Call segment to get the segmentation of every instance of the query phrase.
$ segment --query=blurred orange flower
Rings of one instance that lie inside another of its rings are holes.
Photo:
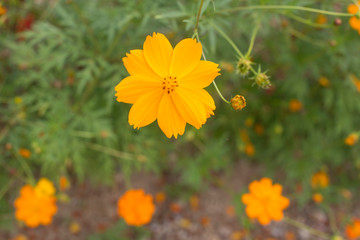
[[[318,81],[321,86],[324,87],[329,87],[330,86],[330,82],[328,78],[324,77],[320,77]]]
[[[5,7],[4,8],[0,2],[0,16],[3,15],[7,13],[7,9]]]
[[[350,74],[350,78],[352,82],[356,88],[357,91],[360,92],[360,79],[356,76],[354,74]]]
[[[319,203],[323,202],[323,198],[322,194],[318,193],[314,193],[312,196],[312,198],[315,203]]]
[[[155,201],[158,203],[162,203],[166,200],[166,196],[164,192],[158,192],[155,196]]]
[[[255,148],[253,144],[251,143],[246,143],[245,148],[245,153],[249,156],[254,156],[255,152]]]
[[[350,18],[349,23],[352,29],[357,30],[360,35],[360,20],[358,16],[354,16]],[[360,2],[359,0],[357,4],[350,4],[347,9],[350,14],[358,14],[359,10],[359,6]]]
[[[296,99],[292,99],[291,101],[290,99],[289,106],[289,110],[292,112],[296,112],[300,111],[303,107],[302,103],[298,100]]]
[[[359,137],[357,133],[352,133],[350,134],[345,138],[344,143],[349,146],[353,146],[358,140]]]
[[[144,190],[140,189],[136,189],[134,190],[128,190],[124,195],[119,198],[118,203],[118,213],[120,217],[124,218],[125,222],[129,225],[136,226],[140,226],[149,223],[155,210],[155,206],[153,202],[153,197],[149,194],[145,194]]]
[[[327,17],[325,15],[321,14],[319,14],[316,19],[316,23],[321,24],[326,24],[327,22]]]
[[[64,191],[68,189],[70,185],[69,181],[68,180],[65,176],[61,176],[59,180],[59,186],[61,191]]]
[[[31,152],[27,149],[23,148],[20,148],[19,151],[19,155],[25,158],[29,158],[31,156]]]
[[[319,171],[312,176],[311,181],[311,186],[314,188],[326,188],[329,184],[329,178],[327,174],[325,172]]]
[[[254,181],[249,184],[249,189],[250,193],[242,195],[242,201],[246,206],[245,211],[249,218],[258,220],[260,224],[265,225],[269,224],[273,220],[277,221],[282,220],[283,216],[283,210],[288,207],[290,203],[289,199],[281,195],[282,190],[282,186],[278,184],[272,185],[272,180],[268,178],[263,178],[259,181]]]
[[[360,219],[354,219],[352,223],[352,224],[347,225],[346,228],[345,232],[347,237],[350,239],[356,239],[360,237]]]
[[[36,189],[29,185],[26,185],[21,188],[20,192],[20,196],[15,200],[14,205],[16,209],[15,216],[16,219],[24,222],[26,226],[31,227],[36,227],[40,225],[40,224],[44,225],[48,225],[52,222],[52,218],[55,214],[57,212],[56,199],[54,196],[45,195],[36,193]]]

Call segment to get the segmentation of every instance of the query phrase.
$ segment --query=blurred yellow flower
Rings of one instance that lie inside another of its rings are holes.
[[[357,133],[352,133],[350,134],[345,138],[344,143],[349,146],[353,146],[358,140],[359,137]]]
[[[128,117],[129,124],[136,128],[140,128],[148,125],[156,120],[160,128],[168,138],[175,137],[184,133],[186,124],[187,123],[198,129],[204,124],[211,115],[214,115],[215,105],[213,98],[203,89],[213,82],[216,76],[220,75],[218,65],[212,62],[200,60],[202,53],[202,45],[194,39],[185,39],[178,43],[173,49],[167,38],[162,33],[153,33],[153,36],[147,36],[143,46],[143,50],[132,50],[123,60],[125,66],[130,75],[124,79],[115,87],[116,93],[117,101],[133,104]]]
[[[153,198],[150,194],[145,194],[144,190],[140,189],[134,190],[128,190],[124,195],[119,198],[118,203],[118,213],[120,217],[124,218],[125,222],[129,225],[136,226],[140,226],[149,223],[155,210],[155,206],[153,202]]]
[[[237,95],[231,99],[231,105],[234,110],[242,110],[246,105],[246,100],[243,96],[239,95]]]
[[[325,172],[319,171],[312,176],[311,181],[311,186],[314,188],[326,188],[329,184],[329,178],[327,174]]]
[[[16,209],[15,216],[17,220],[24,222],[26,226],[31,227],[36,227],[40,225],[40,224],[44,225],[48,225],[52,222],[52,218],[57,211],[56,198],[52,196],[38,195],[33,187],[29,185],[26,185],[20,189],[20,196],[15,200],[14,205]]]
[[[314,193],[312,196],[312,198],[315,203],[319,203],[323,202],[323,198],[322,194],[318,193]]]
[[[55,193],[55,188],[52,182],[45,178],[41,178],[38,182],[34,189],[36,194],[40,197],[42,197],[53,196]]]
[[[318,81],[321,86],[324,87],[329,87],[330,85],[330,80],[329,82],[328,78],[324,77],[320,77]]]
[[[14,101],[16,104],[21,104],[23,101],[21,97],[16,97],[15,96]]]
[[[11,239],[12,240],[28,240],[28,237],[26,235],[20,234]]]
[[[220,62],[220,66],[223,70],[224,69],[229,72],[233,72],[234,70],[234,65],[231,63],[223,61]]]
[[[27,149],[24,148],[20,148],[19,151],[19,155],[23,157],[24,158],[29,158],[31,156],[31,152]]]
[[[189,202],[192,210],[198,210],[199,206],[199,197],[195,195],[194,195],[190,197]]]
[[[258,220],[260,224],[265,225],[269,224],[273,220],[277,221],[282,220],[283,216],[283,210],[288,207],[290,203],[289,199],[281,195],[282,190],[282,186],[278,184],[272,184],[272,180],[268,178],[263,178],[259,181],[254,181],[249,184],[249,189],[250,193],[242,195],[242,201],[246,206],[245,211],[249,218]]]
[[[79,233],[81,231],[81,227],[79,223],[75,221],[74,221],[70,223],[69,229],[70,233],[75,234]]]
[[[346,228],[345,233],[348,238],[352,240],[358,239],[360,236],[360,219],[354,219],[352,223],[346,226]]]
[[[296,112],[300,111],[303,107],[301,102],[300,101],[296,99],[292,99],[291,101],[290,99],[289,106],[289,110],[292,112]]]
[[[357,30],[360,35],[360,21],[359,16],[354,16],[350,18],[349,23],[352,29]],[[359,10],[359,7],[360,1],[358,1],[357,4],[350,4],[347,9],[350,14],[358,14]]]

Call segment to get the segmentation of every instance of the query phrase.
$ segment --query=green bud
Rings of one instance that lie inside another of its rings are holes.
[[[269,76],[268,76],[264,73],[260,73],[262,72],[258,73],[257,73],[255,77],[255,81],[258,86],[264,89],[266,89],[270,87],[271,85],[270,79]]]
[[[236,72],[241,75],[244,76],[248,75],[249,72],[251,68],[251,64],[254,64],[247,58],[240,58],[237,64]]]

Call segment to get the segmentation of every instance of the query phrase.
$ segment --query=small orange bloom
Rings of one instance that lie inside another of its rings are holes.
[[[263,135],[264,133],[264,129],[263,125],[259,124],[255,124],[254,129],[255,132],[259,135]]]
[[[25,158],[29,158],[31,156],[31,152],[27,149],[21,148],[19,150],[19,155]]]
[[[360,92],[360,79],[355,76],[354,74],[350,74],[350,78],[356,88],[357,91]]]
[[[348,6],[348,9],[347,9],[350,14],[356,14],[359,16],[354,16],[350,18],[349,23],[352,29],[357,30],[360,35],[360,26],[359,11],[359,7],[360,1],[358,1],[358,4],[352,4]]]
[[[61,191],[64,191],[68,189],[70,185],[69,181],[68,180],[65,176],[61,176],[59,180],[59,186]]]
[[[312,197],[312,198],[315,203],[319,203],[323,202],[323,198],[322,194],[318,193],[314,193]]]
[[[242,201],[246,206],[245,211],[249,218],[258,220],[260,224],[265,225],[269,224],[273,220],[278,221],[282,220],[283,216],[283,210],[288,207],[290,203],[289,199],[281,195],[282,190],[282,186],[278,184],[272,185],[272,180],[268,178],[263,178],[259,181],[254,181],[249,184],[249,189],[250,193],[242,195]]]
[[[202,226],[206,227],[207,226],[210,224],[210,219],[207,217],[203,217],[202,216],[201,221]]]
[[[181,211],[181,206],[180,205],[176,203],[172,203],[170,206],[170,210],[175,213],[177,213]]]
[[[226,207],[226,214],[231,217],[235,216],[235,212],[236,214],[235,209],[233,206],[230,205]]]
[[[296,99],[292,99],[291,101],[290,99],[289,106],[289,110],[292,112],[296,112],[300,111],[303,107],[302,103],[298,100]]]
[[[354,133],[352,133],[346,137],[344,141],[346,145],[351,146],[352,146],[357,142],[359,137],[358,134]]]
[[[326,24],[327,22],[327,17],[325,15],[321,14],[319,14],[316,19],[316,23],[321,24]]]
[[[20,234],[11,239],[12,240],[28,240],[27,236],[22,234]]]
[[[15,216],[17,220],[24,222],[26,226],[34,228],[40,225],[40,224],[44,225],[48,225],[52,222],[52,218],[57,211],[56,198],[52,196],[40,195],[36,193],[36,189],[29,185],[25,185],[20,191],[20,196],[15,200],[14,205],[16,209]]]
[[[5,15],[7,13],[7,9],[5,7],[4,8],[0,2],[0,16],[3,15]]]
[[[158,192],[155,196],[155,201],[158,203],[162,203],[166,200],[166,196],[165,193],[161,192]]]
[[[347,237],[350,239],[356,239],[360,237],[360,219],[354,219],[352,223],[352,224],[347,225],[346,228],[345,232]]]
[[[311,180],[311,184],[313,188],[326,188],[329,184],[329,178],[327,174],[325,172],[319,171],[312,176]]]
[[[118,212],[119,216],[123,218],[128,225],[139,226],[149,223],[155,210],[155,206],[153,202],[153,198],[151,195],[145,194],[144,190],[140,189],[134,190],[128,190],[124,195],[119,198],[118,203]]]
[[[330,80],[329,82],[328,78],[324,77],[320,77],[318,81],[321,86],[324,87],[329,87],[330,85]]]
[[[248,142],[245,146],[245,153],[249,156],[254,156],[255,152],[255,148],[253,144],[249,143]]]

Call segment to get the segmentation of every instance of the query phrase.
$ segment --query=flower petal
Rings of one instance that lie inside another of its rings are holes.
[[[169,71],[171,76],[176,76],[177,78],[181,78],[186,75],[190,73],[199,63],[201,58],[202,50],[202,44],[198,42],[194,39],[188,38],[181,41],[175,46],[171,62]]]
[[[149,66],[153,69],[155,73],[162,77],[167,77],[169,74],[169,68],[171,60],[173,53],[173,49],[169,41],[163,34],[159,33],[153,33],[153,36],[147,36],[143,46],[143,50],[144,56]]]
[[[131,108],[129,113],[129,117],[128,118],[129,124],[134,126],[134,128],[139,128],[150,124],[156,120],[158,110],[160,102],[161,98],[162,100],[163,90],[161,89],[156,89],[140,97],[134,104]]]
[[[192,125],[196,128],[198,129],[202,126],[201,125],[205,123],[207,118],[206,109],[203,103],[197,99],[197,95],[187,89],[179,87],[172,94],[172,98],[175,105],[178,111],[186,122]]]
[[[202,89],[186,89],[189,91],[193,93],[193,95],[196,99],[204,104],[206,111],[206,118],[208,118],[212,115],[214,115],[213,109],[214,111],[215,109],[215,103],[213,99],[209,93],[206,90]]]
[[[177,110],[172,99],[169,94],[165,93],[162,98],[159,106],[157,118],[158,124],[160,128],[165,134],[168,138],[171,138],[173,134],[176,139],[178,135],[182,135],[184,132],[186,123]]]
[[[156,88],[161,89],[161,83],[159,79],[152,78],[147,76],[141,76],[137,75],[135,76],[131,76],[127,77],[120,82],[115,88],[116,92],[118,92],[114,95],[117,96],[117,101],[120,102],[130,103],[134,103],[143,95],[147,93],[152,90],[155,90]]]
[[[137,49],[135,50],[131,50],[129,55],[129,53],[125,54],[127,55],[123,59],[124,65],[130,75],[141,75],[148,76],[156,78],[158,76],[152,69],[146,61],[143,52],[143,50],[139,50]]]
[[[356,14],[359,10],[358,6],[354,4],[350,4],[347,9],[350,14]]]
[[[204,88],[211,84],[214,79],[221,73],[219,73],[220,69],[218,67],[219,65],[209,61],[200,61],[200,62],[192,72],[191,72],[183,78],[179,80],[179,84],[182,86],[190,88]]]

